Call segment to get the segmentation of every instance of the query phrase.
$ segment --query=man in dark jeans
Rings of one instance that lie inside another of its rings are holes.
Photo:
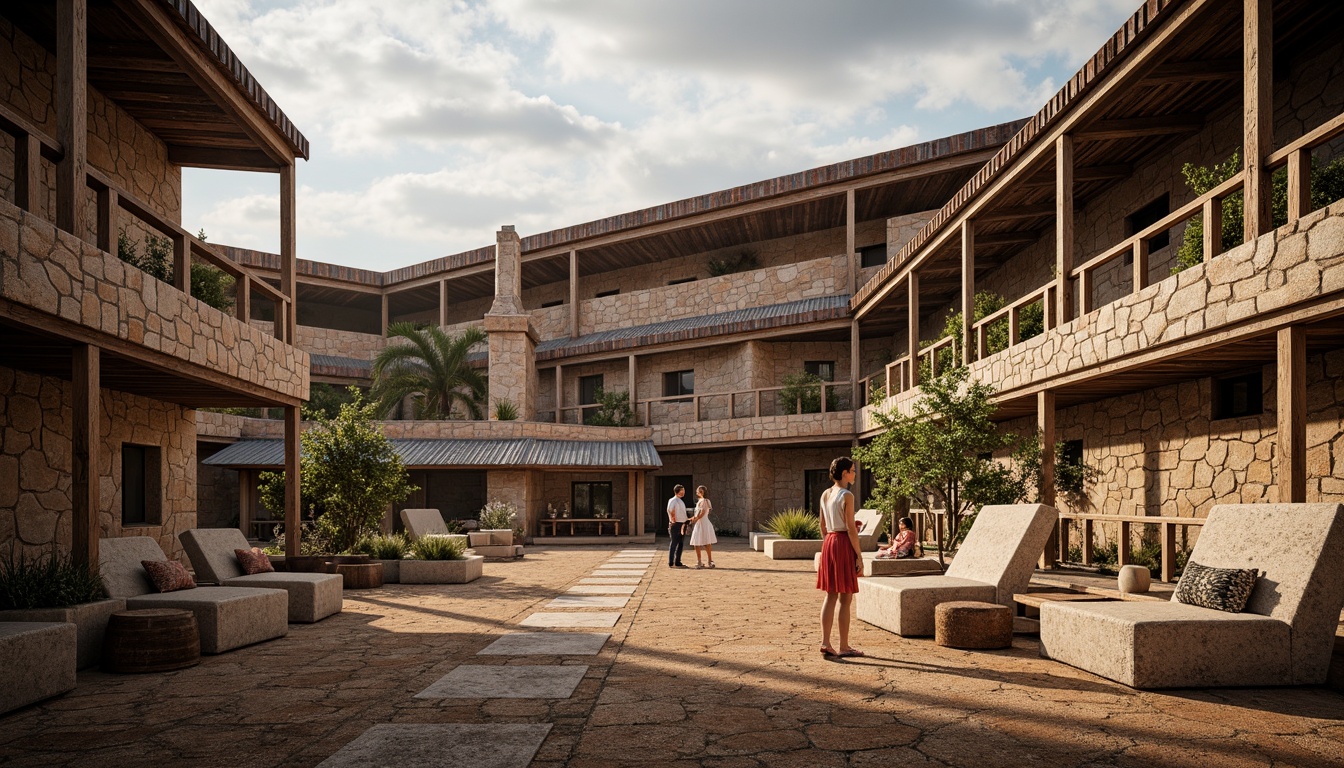
[[[668,501],[667,508],[669,523],[669,533],[670,539],[668,564],[670,568],[687,568],[681,563],[684,546],[684,536],[687,519],[687,511],[683,498],[685,491],[685,487],[679,484],[674,487],[674,496]]]

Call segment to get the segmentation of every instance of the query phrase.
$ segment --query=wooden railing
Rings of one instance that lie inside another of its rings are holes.
[[[1073,513],[1059,513],[1059,547],[1057,555],[1060,562],[1067,561],[1070,547],[1070,521],[1077,521],[1082,529],[1082,563],[1090,566],[1094,561],[1094,550],[1093,535],[1095,522],[1119,524],[1119,533],[1117,541],[1117,565],[1126,565],[1132,561],[1131,531],[1134,525],[1159,525],[1160,557],[1160,579],[1166,583],[1176,579],[1176,531],[1178,527],[1198,527],[1204,525],[1206,519],[1200,518]]]
[[[634,412],[640,425],[649,426],[654,424],[677,423],[725,418],[753,418],[765,416],[781,416],[797,414],[803,410],[803,398],[799,397],[792,405],[780,401],[778,393],[787,388],[778,386],[721,393],[692,394],[640,399],[635,405]],[[852,382],[821,382],[815,397],[819,398],[818,408],[820,413],[851,411],[854,405],[850,403]],[[557,421],[564,423],[583,424],[583,412],[598,407],[593,405],[561,407]],[[556,412],[552,410],[550,414],[555,417]]]
[[[235,279],[235,316],[245,324],[250,320],[252,292],[258,292],[275,303],[274,336],[291,344],[285,336],[287,314],[292,311],[292,300],[259,276],[231,260],[219,249],[202,241],[155,211],[152,207],[117,186],[106,175],[89,166],[86,183],[96,194],[96,244],[103,251],[117,255],[120,212],[127,213],[168,238],[173,244],[173,285],[179,290],[190,295],[190,272],[192,257],[198,258],[222,270]],[[18,114],[0,104],[0,129],[15,139],[14,171],[16,205],[28,213],[37,213],[37,195],[41,189],[41,158],[58,163],[63,154],[60,145]]]
[[[1020,298],[1008,305],[986,316],[972,325],[972,330],[976,343],[976,358],[983,359],[991,354],[989,347],[989,334],[992,327],[1006,319],[1008,326],[1007,347],[1011,347],[1021,342],[1021,320],[1022,312],[1031,305],[1042,303],[1042,312],[1048,328],[1050,324],[1046,316],[1052,314],[1056,288],[1054,284],[1050,284]]]

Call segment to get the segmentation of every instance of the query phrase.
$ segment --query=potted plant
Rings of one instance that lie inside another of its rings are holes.
[[[100,660],[103,637],[111,614],[126,608],[125,599],[109,599],[101,576],[84,564],[76,563],[69,557],[54,552],[44,558],[16,559],[12,556],[0,562],[0,621],[35,622],[66,622],[75,624],[77,629],[77,664],[79,669],[96,666]]]
[[[467,583],[480,578],[483,572],[484,557],[479,555],[465,555],[466,545],[459,539],[439,536],[426,536],[418,539],[410,545],[410,558],[400,561],[400,584],[450,584]]]
[[[491,500],[485,504],[479,515],[480,529],[469,534],[471,547],[494,546],[512,546],[514,542],[514,525],[518,516],[516,507],[513,503],[497,500]]]
[[[356,546],[356,550],[362,554],[383,565],[383,583],[400,583],[400,567],[411,548],[410,540],[403,534],[391,534],[367,537]]]

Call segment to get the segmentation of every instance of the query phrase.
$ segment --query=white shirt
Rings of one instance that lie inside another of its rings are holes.
[[[688,518],[686,505],[680,497],[674,496],[669,501],[667,507],[667,511],[673,522],[680,523],[686,522]]]
[[[821,510],[827,532],[846,532],[848,528],[844,513],[844,501],[846,496],[851,493],[847,490],[837,490],[833,487],[822,496]]]

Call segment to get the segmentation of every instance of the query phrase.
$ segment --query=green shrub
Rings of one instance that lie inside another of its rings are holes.
[[[410,549],[410,542],[404,534],[393,534],[366,537],[355,546],[354,551],[360,554],[366,554],[376,559],[387,560],[398,560],[403,558]]]
[[[821,539],[821,533],[819,518],[806,510],[798,509],[788,509],[773,516],[763,525],[764,530],[778,535],[786,539]]]
[[[459,538],[452,538],[444,536],[425,536],[418,539],[411,544],[410,551],[415,559],[429,561],[460,560],[465,558],[466,542]]]
[[[503,421],[510,421],[517,420],[519,415],[517,408],[511,401],[505,400],[500,400],[495,404],[494,415],[496,420]]]
[[[583,421],[586,425],[628,427],[636,425],[635,417],[630,404],[630,396],[628,392],[615,391],[609,392],[600,387],[595,392],[596,408],[585,408]]]
[[[160,281],[170,284],[174,283],[173,245],[171,239],[146,233],[143,251],[141,251],[139,241],[130,239],[125,230],[121,229],[118,234],[118,257]],[[190,266],[190,290],[192,296],[221,311],[229,311],[234,305],[234,278],[210,263],[194,262]],[[203,242],[205,238],[203,231],[198,236]]]
[[[106,589],[100,575],[85,564],[77,564],[69,557],[54,553],[44,558],[15,559],[12,555],[0,563],[0,610],[59,608],[97,601],[107,597]]]
[[[835,388],[825,388],[826,382],[817,375],[806,372],[800,372],[786,375],[782,380],[783,387],[778,394],[779,411],[785,414],[821,413],[821,394],[824,387],[826,390],[826,409],[831,412],[839,410],[839,398]]]
[[[495,530],[512,529],[517,518],[517,507],[511,503],[498,500],[490,500],[482,509],[478,518],[482,529],[491,529]]]

